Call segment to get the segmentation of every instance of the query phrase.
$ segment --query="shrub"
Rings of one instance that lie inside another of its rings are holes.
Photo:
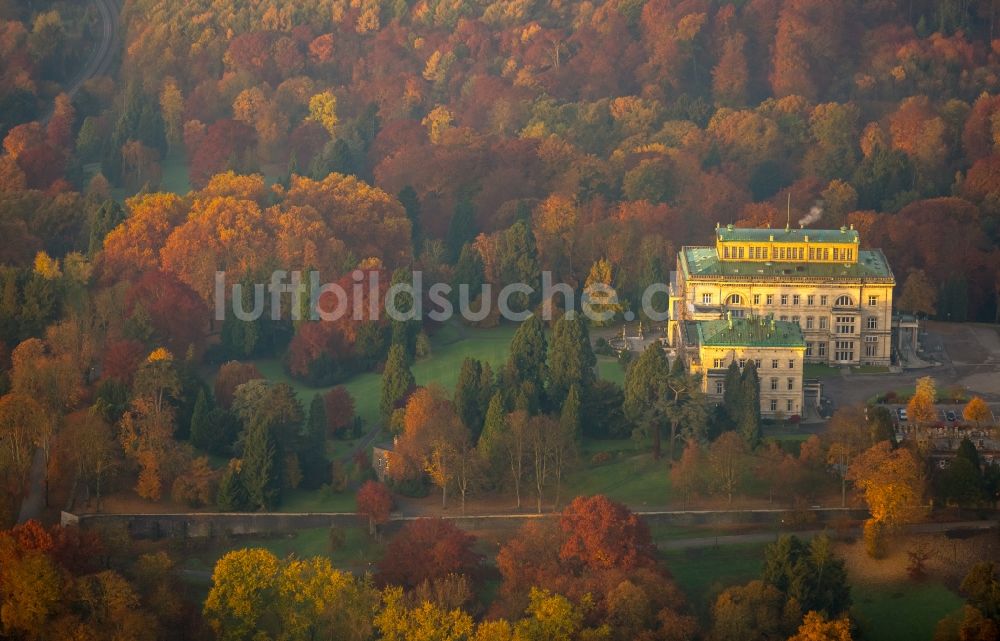
[[[595,465],[600,465],[609,462],[612,458],[611,454],[606,451],[602,451],[593,455],[591,459],[591,463]]]

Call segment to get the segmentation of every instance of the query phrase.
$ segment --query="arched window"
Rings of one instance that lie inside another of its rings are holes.
[[[726,305],[733,306],[740,306],[744,304],[744,300],[742,299],[741,295],[737,294],[731,294],[726,300]]]
[[[844,307],[848,307],[853,306],[853,302],[851,298],[847,295],[843,295],[838,297],[835,302],[835,306]]]

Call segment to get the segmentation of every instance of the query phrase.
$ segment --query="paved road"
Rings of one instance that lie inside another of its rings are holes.
[[[85,81],[96,76],[107,75],[119,46],[119,21],[121,9],[121,0],[92,0],[100,18],[101,23],[100,32],[100,40],[92,51],[85,65],[66,91],[72,97],[77,92]]]
[[[801,538],[810,538],[830,531],[826,530],[810,529],[808,530],[783,530],[779,533],[771,532],[759,532],[746,534],[711,537],[698,537],[679,539],[658,543],[657,547],[662,550],[677,550],[716,547],[724,545],[767,543],[774,541],[779,534],[794,534]],[[949,523],[923,523],[906,526],[905,531],[918,534],[939,533],[958,531],[984,531],[996,528],[998,524],[995,520]],[[855,528],[851,531],[855,536],[860,536],[861,532],[860,528]]]

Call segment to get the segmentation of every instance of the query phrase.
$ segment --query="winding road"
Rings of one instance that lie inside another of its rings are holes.
[[[100,19],[100,40],[92,51],[86,63],[68,87],[66,91],[71,97],[75,95],[86,80],[98,76],[107,74],[113,62],[119,47],[121,0],[92,0]]]
[[[120,15],[122,7],[122,0],[92,0],[92,4],[96,10],[100,21],[99,32],[100,39],[91,50],[85,63],[65,88],[65,92],[71,99],[75,96],[86,81],[97,76],[106,75],[111,68],[117,52],[120,48]],[[53,113],[51,106],[41,120],[43,125],[47,123]]]

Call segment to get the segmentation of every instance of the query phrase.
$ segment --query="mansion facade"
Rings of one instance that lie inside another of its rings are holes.
[[[697,321],[685,321],[681,326],[684,358],[689,372],[701,375],[702,390],[711,401],[722,403],[725,391],[725,380],[729,367],[734,361],[742,371],[748,362],[753,361],[760,381],[760,408],[762,416],[771,418],[801,416],[803,411],[803,368],[806,345],[800,327],[797,323],[777,321],[772,317],[734,316],[730,314],[724,319]]]
[[[888,366],[891,361],[892,298],[895,279],[883,253],[877,249],[861,249],[859,234],[852,227],[835,230],[738,228],[730,225],[716,228],[714,247],[684,246],[678,254],[676,271],[672,274],[668,341],[675,347],[693,346],[686,323],[734,318],[773,318],[775,322],[795,324],[799,327],[804,345],[801,359],[809,363],[822,363],[834,366]],[[766,366],[761,373],[763,393],[766,380]]]

